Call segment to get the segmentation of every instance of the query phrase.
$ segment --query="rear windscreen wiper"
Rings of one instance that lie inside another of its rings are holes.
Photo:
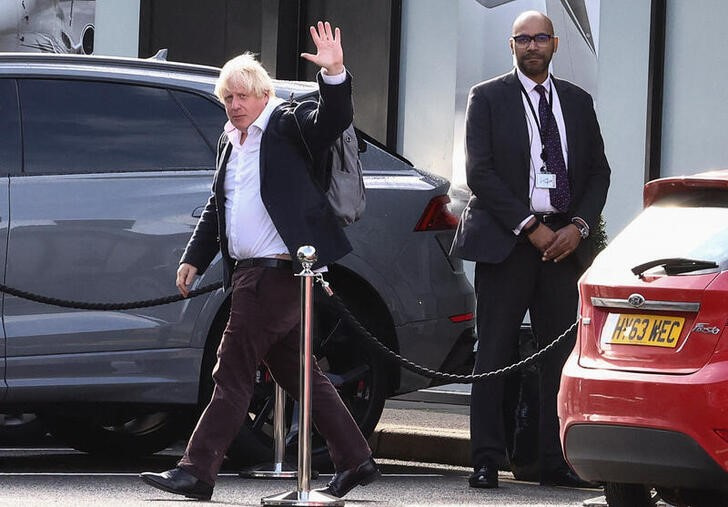
[[[668,275],[672,275],[689,272],[718,267],[718,264],[713,261],[709,261],[696,259],[680,258],[663,258],[654,260],[635,266],[631,270],[634,274],[641,278],[643,273],[649,269],[659,266],[663,266],[665,271]]]

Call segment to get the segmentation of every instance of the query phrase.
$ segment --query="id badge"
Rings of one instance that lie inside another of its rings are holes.
[[[551,189],[556,188],[556,175],[552,173],[546,172],[536,173],[536,187],[540,189]]]

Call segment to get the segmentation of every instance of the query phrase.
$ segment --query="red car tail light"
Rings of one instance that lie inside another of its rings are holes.
[[[468,312],[468,313],[453,315],[449,317],[449,320],[454,323],[458,323],[463,322],[470,321],[474,319],[474,315],[473,312]]]
[[[414,229],[414,232],[442,230],[449,230],[457,228],[459,218],[448,209],[447,205],[450,201],[449,195],[441,195],[434,198],[429,202]]]

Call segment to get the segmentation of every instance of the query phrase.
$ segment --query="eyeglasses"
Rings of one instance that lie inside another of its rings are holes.
[[[517,47],[525,48],[528,47],[532,41],[538,46],[545,46],[556,36],[549,34],[544,33],[540,33],[533,36],[527,35],[518,35],[511,37]]]

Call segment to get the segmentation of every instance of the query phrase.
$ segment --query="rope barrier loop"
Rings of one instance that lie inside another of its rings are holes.
[[[495,370],[478,374],[465,375],[442,372],[417,364],[393,351],[365,328],[346,306],[341,298],[333,292],[328,282],[324,280],[321,273],[316,273],[315,278],[327,295],[331,297],[341,315],[359,335],[368,341],[373,347],[387,358],[395,362],[404,368],[423,376],[452,383],[461,383],[465,384],[512,373],[528,366],[537,361],[544,355],[562,343],[567,336],[574,330],[582,318],[580,317],[567,329],[549,344],[530,356],[508,366]],[[96,303],[64,300],[40,295],[10,287],[0,283],[0,291],[18,297],[40,303],[61,307],[86,310],[109,311],[127,310],[168,304],[212,292],[222,287],[222,282],[217,282],[190,291],[187,298],[179,294],[156,299],[122,303]]]
[[[320,283],[326,294],[332,298],[337,308],[346,321],[352,326],[357,333],[365,339],[387,358],[395,362],[407,370],[432,379],[444,380],[450,383],[458,383],[467,384],[512,373],[522,369],[534,363],[547,353],[562,343],[569,334],[574,330],[581,320],[580,315],[575,322],[560,335],[547,345],[530,356],[515,363],[499,369],[478,374],[464,375],[438,371],[415,363],[393,351],[368,331],[350,311],[339,296],[335,294],[327,282],[323,282],[323,276],[318,276],[316,280]]]

